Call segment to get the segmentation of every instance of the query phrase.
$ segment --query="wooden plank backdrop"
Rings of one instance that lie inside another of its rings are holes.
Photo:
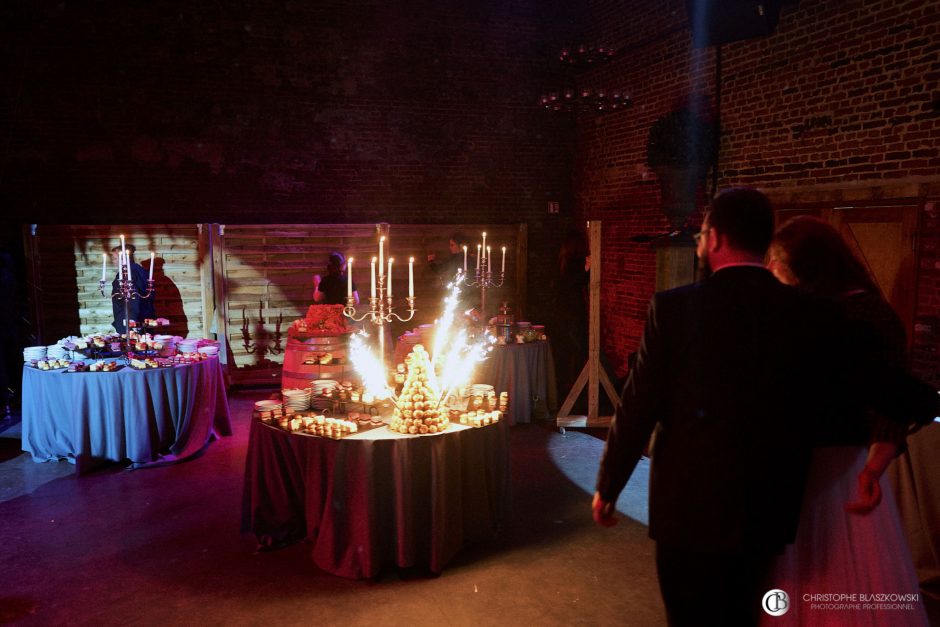
[[[312,302],[312,278],[314,274],[325,275],[328,256],[333,250],[354,258],[353,277],[359,290],[362,312],[367,307],[370,277],[369,260],[379,252],[376,225],[292,225],[226,225],[222,242],[228,335],[234,364],[242,374],[232,373],[237,382],[263,382],[271,377],[263,372],[282,363],[288,328],[294,320],[303,316]],[[498,251],[502,245],[507,247],[506,280],[503,286],[489,291],[487,298],[489,314],[493,315],[500,302],[521,303],[525,301],[524,280],[519,280],[517,270],[524,271],[525,247],[525,225],[390,225],[386,248],[393,258],[393,289],[397,306],[404,308],[404,297],[407,292],[407,259],[415,257],[414,282],[417,312],[408,323],[394,323],[391,328],[392,337],[423,323],[431,322],[440,315],[444,290],[427,262],[427,254],[434,253],[439,259],[448,255],[448,241],[452,233],[459,231],[468,236],[474,249],[484,230],[488,241]],[[499,264],[501,252],[497,252],[495,258]]]
[[[304,315],[312,300],[312,275],[325,275],[328,256],[333,250],[355,258],[354,276],[361,298],[360,311],[365,311],[369,294],[369,261],[378,251],[377,227],[373,224],[327,225],[189,225],[39,225],[34,236],[28,232],[33,305],[43,342],[50,343],[70,334],[88,334],[111,329],[110,283],[117,271],[109,257],[105,297],[98,292],[102,254],[118,243],[120,234],[137,247],[137,262],[149,269],[149,251],[157,253],[154,274],[157,289],[156,314],[171,320],[170,332],[186,337],[214,337],[227,340],[225,359],[234,383],[268,383],[278,378],[290,324]],[[414,282],[417,312],[411,321],[391,325],[392,338],[422,323],[433,322],[440,314],[445,290],[426,260],[432,252],[440,259],[448,256],[448,240],[455,231],[465,233],[473,250],[485,230],[498,268],[502,245],[507,247],[505,283],[487,292],[487,312],[494,316],[500,303],[507,300],[520,315],[526,299],[525,285],[527,232],[525,224],[392,225],[389,231],[386,250],[394,257],[393,276],[396,305],[403,309],[407,285],[407,259],[415,257]],[[464,288],[472,292],[471,301],[478,302],[479,289]]]
[[[136,245],[136,261],[149,270],[151,250],[156,253],[154,276],[157,292],[155,305],[158,315],[170,319],[172,324],[168,332],[187,337],[205,337],[199,250],[199,229],[195,225],[37,225],[35,236],[27,233],[26,237],[32,238],[32,246],[36,289],[34,293],[42,313],[42,341],[48,344],[68,335],[84,335],[112,329],[111,283],[116,276],[116,268],[109,254],[104,297],[98,290],[101,276],[102,255],[120,243],[120,234],[125,234],[126,243]]]

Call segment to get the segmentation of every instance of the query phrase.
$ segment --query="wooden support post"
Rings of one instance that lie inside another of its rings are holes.
[[[603,386],[615,409],[619,406],[619,396],[600,362],[600,288],[601,266],[601,221],[590,221],[588,227],[590,250],[589,309],[589,350],[588,359],[578,378],[572,387],[557,415],[556,424],[562,430],[567,427],[607,427],[612,417],[599,417],[599,384]],[[588,415],[569,415],[572,408],[586,385],[588,389]]]

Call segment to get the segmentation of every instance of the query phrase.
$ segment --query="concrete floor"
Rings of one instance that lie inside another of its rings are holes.
[[[511,429],[513,513],[504,534],[496,543],[465,548],[438,578],[390,569],[376,580],[350,581],[320,572],[311,562],[305,544],[274,552],[256,553],[254,538],[239,534],[240,504],[251,404],[271,391],[242,391],[231,396],[235,436],[214,442],[202,457],[174,466],[133,471],[110,465],[78,480],[67,462],[37,464],[20,451],[16,426],[0,433],[0,527],[4,548],[0,558],[0,623],[31,625],[204,624],[451,625],[662,625],[664,617],[655,577],[652,545],[645,526],[648,465],[644,461],[617,506],[626,516],[614,529],[601,529],[592,523],[588,504],[603,442],[596,435],[569,430],[564,436],[546,425],[521,425]]]

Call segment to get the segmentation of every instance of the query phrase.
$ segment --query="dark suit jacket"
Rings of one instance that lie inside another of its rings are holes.
[[[655,428],[650,485],[650,536],[685,550],[712,552],[758,548],[776,550],[794,539],[814,425],[854,411],[858,396],[877,374],[858,360],[857,344],[834,303],[823,302],[779,283],[769,271],[759,267],[739,266],[722,269],[704,282],[654,295],[636,361],[623,392],[622,402],[609,433],[596,487],[604,500],[616,501]]]

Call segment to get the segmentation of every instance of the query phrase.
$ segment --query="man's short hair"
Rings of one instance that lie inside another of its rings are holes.
[[[736,187],[722,191],[712,202],[712,209],[707,213],[708,226],[715,229],[725,236],[732,247],[759,255],[765,254],[773,237],[774,229],[774,213],[769,199],[761,192],[753,188],[745,187]]]
[[[133,258],[136,248],[133,244],[126,244],[126,248],[132,258]],[[111,249],[111,252],[122,252],[121,246],[116,246]]]

